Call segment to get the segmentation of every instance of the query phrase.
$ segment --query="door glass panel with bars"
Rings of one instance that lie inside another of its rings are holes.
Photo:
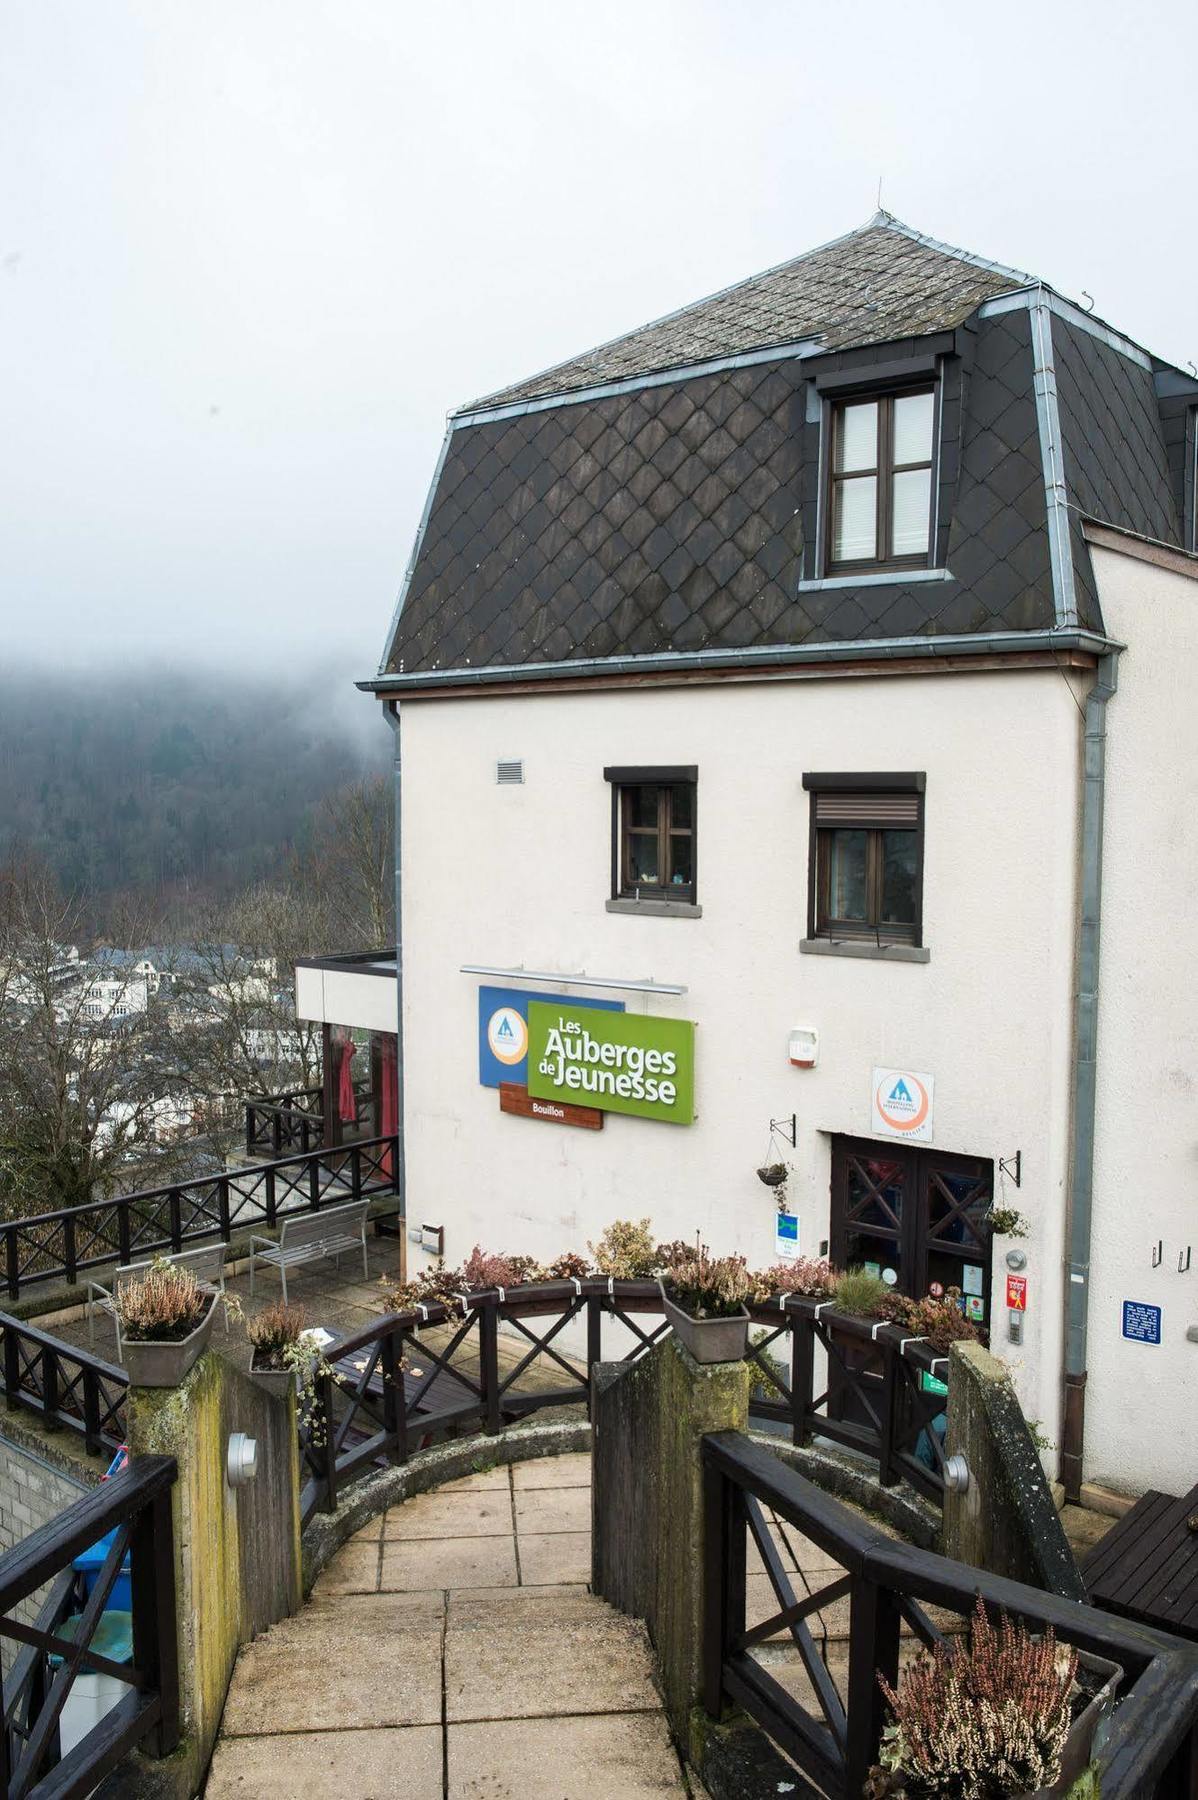
[[[952,1287],[962,1290],[962,1309],[980,1325],[988,1324],[991,1262],[988,1218],[993,1196],[993,1166],[989,1160],[969,1158],[929,1149],[837,1137],[833,1139],[830,1244],[833,1263],[846,1267],[876,1265],[879,1276],[894,1268],[896,1289],[915,1298]]]

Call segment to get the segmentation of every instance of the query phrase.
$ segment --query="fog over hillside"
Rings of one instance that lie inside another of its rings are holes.
[[[322,799],[387,766],[391,739],[375,703],[355,691],[350,670],[339,679],[326,662],[308,678],[258,671],[228,675],[209,669],[121,664],[65,671],[32,665],[0,672],[0,864],[27,855],[47,861],[67,888],[85,892],[98,904],[119,894],[179,906],[229,893],[282,868],[304,839]]]

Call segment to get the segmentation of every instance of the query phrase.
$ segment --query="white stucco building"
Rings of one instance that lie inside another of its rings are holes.
[[[453,415],[375,689],[396,729],[401,832],[401,1122],[408,1219],[444,1225],[446,1258],[458,1262],[474,1245],[544,1254],[588,1243],[612,1217],[650,1215],[661,1238],[693,1236],[766,1265],[789,1245],[874,1267],[915,1296],[954,1284],[1012,1365],[1026,1413],[1040,1422],[1071,1492],[1087,1479],[1128,1491],[1193,1483],[1198,1424],[1185,1396],[1198,1374],[1198,1116],[1185,942],[1195,872],[1196,725],[1189,676],[1198,605],[1194,504],[1196,383],[1026,275],[938,245],[880,214],[866,229]],[[756,1167],[781,1155],[788,1165],[785,1227]],[[1026,1237],[992,1236],[990,1209],[1018,1210]],[[670,1094],[645,1105],[644,1075],[667,1068]]]

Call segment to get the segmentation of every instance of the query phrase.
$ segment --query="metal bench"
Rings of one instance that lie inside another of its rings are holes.
[[[316,1260],[339,1259],[345,1251],[361,1249],[364,1278],[369,1276],[366,1236],[366,1224],[370,1201],[364,1201],[288,1217],[284,1220],[277,1240],[255,1235],[250,1238],[250,1294],[254,1295],[256,1264],[261,1263],[280,1270],[283,1300],[287,1302],[287,1270]]]
[[[107,1284],[89,1280],[86,1305],[90,1345],[95,1343],[95,1313],[97,1309],[109,1313],[114,1321],[118,1361],[122,1351],[119,1313],[116,1304],[116,1297],[121,1287],[131,1281],[141,1279],[153,1265],[152,1260],[117,1267]],[[190,1270],[202,1285],[216,1289],[223,1298],[225,1291],[225,1264],[228,1246],[222,1241],[216,1244],[160,1258],[174,1266]],[[227,1308],[225,1318],[226,1336],[230,1332]]]

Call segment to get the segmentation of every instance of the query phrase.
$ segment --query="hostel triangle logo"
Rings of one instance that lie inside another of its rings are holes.
[[[514,1033],[512,1029],[510,1020],[505,1015],[501,1020],[496,1035],[500,1040],[509,1041],[514,1038]]]
[[[900,1078],[891,1091],[889,1097],[889,1103],[912,1104],[912,1096],[904,1080]]]

